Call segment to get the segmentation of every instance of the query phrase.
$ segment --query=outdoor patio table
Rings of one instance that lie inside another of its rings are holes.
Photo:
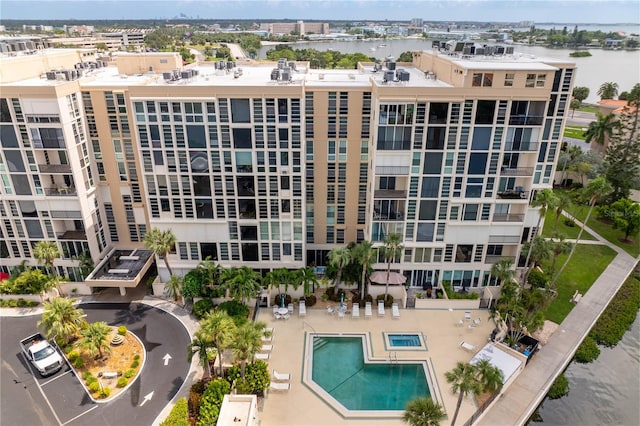
[[[283,316],[287,314],[288,313],[288,309],[285,307],[283,308],[278,308],[278,310],[276,311],[278,314]]]

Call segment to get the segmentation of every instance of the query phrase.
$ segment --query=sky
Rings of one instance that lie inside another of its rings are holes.
[[[407,20],[414,18],[437,21],[469,21],[512,22],[525,21],[563,23],[640,23],[640,0],[602,0],[594,1],[572,0],[344,0],[206,0],[0,0],[0,19],[78,19],[169,19],[181,16],[190,18],[213,19],[263,19],[386,20]]]

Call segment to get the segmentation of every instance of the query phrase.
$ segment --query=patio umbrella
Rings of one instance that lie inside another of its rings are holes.
[[[389,285],[400,285],[406,283],[407,277],[397,272],[389,272]],[[387,271],[376,271],[371,274],[370,279],[371,282],[379,284],[386,284],[387,280]]]
[[[344,293],[341,293],[340,306],[340,308],[342,308],[344,303]]]

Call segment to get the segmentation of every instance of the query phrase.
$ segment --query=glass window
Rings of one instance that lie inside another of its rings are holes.
[[[234,147],[238,149],[238,148],[242,149],[243,148],[249,149],[253,147],[252,146],[251,129],[245,128],[234,128],[233,131]]]
[[[474,174],[476,175],[481,174],[481,175],[485,174],[488,155],[487,153],[470,153],[470,160],[468,166],[468,174]]]
[[[496,101],[492,100],[479,100],[477,103],[476,115],[475,124],[492,124],[494,119],[495,107]]]
[[[232,122],[237,123],[249,123],[251,118],[250,113],[249,103],[249,99],[231,99],[231,104]]]
[[[437,198],[439,191],[440,177],[424,177],[422,183],[421,197],[426,198]]]
[[[433,153],[435,152],[430,152],[425,154],[425,158],[423,170],[423,174],[434,174],[439,175],[441,172],[442,160],[443,154],[439,152]]]

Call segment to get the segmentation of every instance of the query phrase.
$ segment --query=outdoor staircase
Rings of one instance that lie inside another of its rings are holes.
[[[326,345],[328,344],[327,338],[326,340],[325,338],[318,336],[314,336],[313,347],[314,352],[319,349],[320,349]]]

